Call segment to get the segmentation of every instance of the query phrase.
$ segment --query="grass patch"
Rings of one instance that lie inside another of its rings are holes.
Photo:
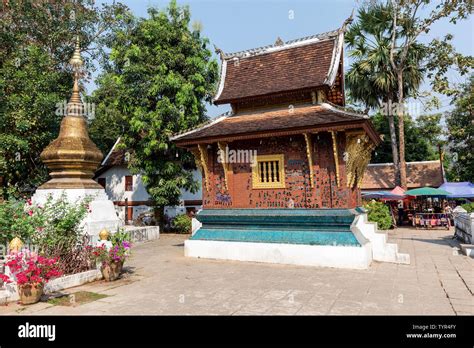
[[[85,291],[80,291],[68,295],[63,297],[49,299],[48,302],[49,304],[56,305],[72,307],[78,306],[87,303],[95,301],[109,296],[107,295]]]

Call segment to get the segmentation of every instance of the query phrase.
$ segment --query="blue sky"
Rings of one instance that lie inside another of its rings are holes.
[[[177,2],[181,4],[189,4],[193,21],[199,21],[202,25],[203,35],[209,38],[210,42],[226,52],[233,52],[266,45],[274,43],[278,35],[285,41],[331,30],[338,28],[351,13],[352,9],[357,8],[363,1],[345,0],[250,0],[189,0]],[[474,20],[471,15],[471,18],[454,25],[445,20],[439,21],[428,34],[422,35],[421,40],[427,42],[436,37],[440,38],[449,33],[454,35],[454,44],[459,53],[474,55]],[[146,17],[148,6],[165,8],[170,1],[156,0],[125,0],[119,1],[128,6],[136,16]],[[212,117],[228,110],[226,106],[209,106],[208,114]],[[442,106],[440,111],[446,111],[449,107],[449,98],[441,97]],[[463,81],[455,74],[451,74],[450,78],[455,82]],[[88,94],[96,87],[91,83],[87,86]],[[350,62],[345,58],[345,70]],[[429,86],[425,83],[423,90],[429,90]],[[97,1],[108,3],[112,1]]]

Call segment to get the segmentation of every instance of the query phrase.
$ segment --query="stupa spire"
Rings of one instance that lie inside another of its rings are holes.
[[[66,114],[61,123],[59,135],[56,139],[47,146],[41,154],[41,158],[43,162],[48,168],[50,172],[51,180],[41,186],[39,189],[92,189],[103,188],[92,179],[92,178],[103,157],[101,152],[88,136],[87,124],[84,115],[84,107],[80,95],[79,80],[82,72],[83,62],[80,46],[79,37],[77,37],[74,52],[69,62],[73,69],[74,75],[74,81],[71,97],[67,105]]]
[[[73,69],[74,75],[74,83],[71,97],[67,105],[66,111],[68,116],[84,116],[84,107],[80,95],[79,81],[81,72],[83,65],[83,60],[81,56],[80,41],[79,36],[77,36],[76,41],[74,53],[69,62]]]

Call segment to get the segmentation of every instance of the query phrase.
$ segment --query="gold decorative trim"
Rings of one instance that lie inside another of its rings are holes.
[[[228,190],[228,179],[229,167],[229,163],[226,162],[226,158],[224,156],[224,158],[221,158],[221,163],[223,168],[224,174],[224,181],[225,189]],[[228,144],[224,142],[218,142],[218,147],[222,155],[223,154],[225,156],[226,152],[226,148]]]
[[[317,93],[317,100],[318,104],[320,104],[326,101],[327,99],[326,94],[324,90],[318,90]]]
[[[206,145],[202,144],[199,144],[198,147],[200,155],[200,160],[201,166],[203,170],[203,175],[204,175],[206,191],[209,191],[210,183],[209,177],[208,162],[208,154]]]
[[[332,140],[333,148],[333,152],[335,164],[336,176],[336,183],[338,187],[340,183],[339,161],[338,158],[337,139],[337,132],[333,131],[331,131]]]
[[[284,158],[284,154],[276,154],[274,155],[257,155],[256,164],[252,168],[252,189],[266,189],[281,188],[285,188],[285,181]],[[264,162],[269,162],[272,161],[278,161],[278,173],[280,180],[279,182],[260,182],[260,176],[261,172],[259,163]]]
[[[312,141],[311,134],[305,133],[304,134],[306,145],[306,149],[310,174],[310,182],[311,188],[314,188],[314,183],[313,179],[314,177],[314,173],[312,155]]]
[[[189,148],[189,150],[193,155],[195,162],[196,167],[202,172],[203,172],[202,164],[200,158],[200,152],[198,147],[192,147],[194,148]]]
[[[347,187],[354,187],[352,186],[360,187],[364,174],[368,164],[370,161],[372,152],[376,145],[375,145],[365,133],[358,133],[353,132],[349,133],[346,133],[346,144],[347,160],[346,164],[347,182]]]

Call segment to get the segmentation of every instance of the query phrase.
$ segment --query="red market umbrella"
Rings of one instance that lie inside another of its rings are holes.
[[[391,189],[390,193],[401,196],[405,195],[405,189],[404,191],[401,187],[397,186],[392,190]]]

